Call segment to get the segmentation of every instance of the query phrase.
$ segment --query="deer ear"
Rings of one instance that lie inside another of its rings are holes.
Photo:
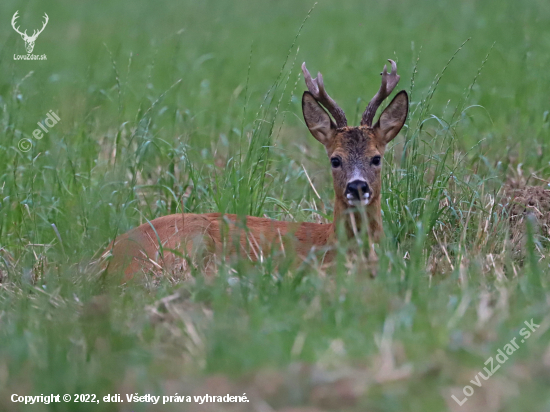
[[[374,127],[374,132],[381,143],[386,144],[395,138],[405,123],[408,113],[408,94],[403,90],[396,95],[388,106],[383,112]]]
[[[303,115],[307,126],[312,135],[320,142],[324,145],[328,143],[334,134],[337,128],[336,126],[328,114],[315,99],[312,94],[306,91],[303,95],[302,104]]]

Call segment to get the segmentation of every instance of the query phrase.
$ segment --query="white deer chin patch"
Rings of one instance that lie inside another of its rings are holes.
[[[348,204],[351,206],[356,206],[361,205],[365,206],[370,204],[371,198],[370,193],[364,193],[361,200],[359,201],[354,199],[352,195],[351,194],[347,194]]]

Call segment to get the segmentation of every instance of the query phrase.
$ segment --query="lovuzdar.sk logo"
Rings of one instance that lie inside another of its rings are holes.
[[[28,55],[18,55],[14,54],[14,60],[45,60],[47,59],[45,54],[39,55],[32,54],[35,45],[35,41],[45,28],[49,20],[48,14],[44,13],[44,20],[42,28],[38,30],[33,30],[33,35],[28,35],[26,30],[23,32],[20,31],[19,26],[17,26],[17,20],[19,16],[17,10],[13,15],[11,23],[14,30],[21,36],[25,43],[25,47]]]

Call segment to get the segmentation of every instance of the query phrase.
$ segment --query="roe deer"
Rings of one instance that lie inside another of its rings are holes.
[[[326,92],[321,73],[313,80],[304,63],[302,67],[308,91],[303,93],[302,102],[303,115],[307,126],[312,135],[324,145],[331,165],[335,195],[334,217],[331,224],[302,223],[281,221],[251,216],[246,217],[245,225],[241,224],[236,215],[222,215],[218,213],[198,214],[175,214],[157,218],[129,231],[113,241],[103,256],[113,255],[106,270],[123,272],[127,280],[140,271],[172,270],[184,262],[177,256],[194,254],[200,244],[210,256],[224,251],[228,255],[234,255],[243,251],[251,260],[257,260],[265,252],[278,245],[284,249],[282,238],[291,239],[291,248],[302,259],[312,250],[329,246],[336,241],[335,226],[344,223],[346,236],[352,237],[357,230],[365,229],[371,242],[377,243],[382,235],[381,202],[381,175],[382,159],[386,146],[398,133],[405,123],[408,112],[408,94],[404,91],[399,92],[383,112],[374,127],[373,120],[378,107],[391,93],[400,79],[395,61],[389,60],[392,67],[389,74],[385,65],[382,74],[381,87],[369,103],[358,127],[347,126],[347,120],[343,111]],[[363,228],[362,215],[368,219]],[[235,242],[223,242],[226,236]],[[325,109],[333,116],[333,121]],[[369,255],[374,255],[371,248]]]

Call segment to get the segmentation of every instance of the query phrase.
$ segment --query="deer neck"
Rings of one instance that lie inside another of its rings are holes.
[[[382,232],[381,201],[379,195],[371,200],[370,204],[365,206],[365,214],[350,205],[342,199],[337,198],[335,202],[334,215],[333,221],[335,229],[340,225],[344,226],[346,234],[348,238],[353,238],[356,233],[360,233],[366,230],[370,240],[375,243],[379,242]],[[366,215],[366,222],[363,220]]]

